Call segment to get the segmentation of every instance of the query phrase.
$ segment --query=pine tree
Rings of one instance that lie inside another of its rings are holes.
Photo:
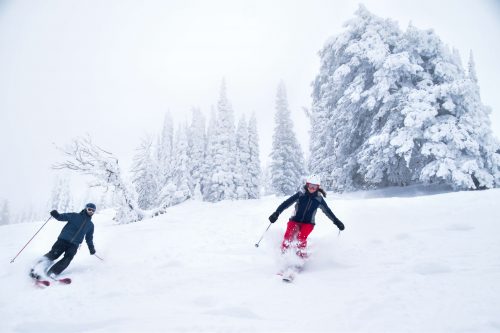
[[[472,50],[471,50],[469,55],[468,70],[467,75],[468,73],[468,78],[475,83],[478,83],[478,80],[475,67],[475,62],[473,56]]]
[[[311,115],[311,171],[322,175],[325,187],[338,190],[347,190],[419,183],[446,183],[457,189],[491,187],[498,183],[498,156],[494,152],[497,145],[489,128],[488,109],[481,103],[473,64],[470,60],[468,77],[464,71],[456,51],[450,52],[433,31],[422,31],[410,25],[404,33],[400,31],[394,21],[377,18],[360,5],[354,19],[348,22],[346,31],[329,41],[320,53],[321,59],[321,69],[314,83],[313,104]]]
[[[62,212],[71,211],[73,207],[71,203],[72,201],[70,193],[69,182],[69,178],[65,176],[61,176],[55,178],[53,187],[51,197],[50,209],[54,209]]]
[[[250,154],[249,141],[248,126],[244,114],[240,119],[238,123],[236,134],[236,166],[238,171],[236,177],[236,193],[238,199],[248,199],[250,195],[249,196],[250,162]]]
[[[261,169],[260,162],[259,139],[257,129],[257,121],[254,113],[251,118],[249,122],[248,134],[249,148],[249,166],[248,168],[249,172],[248,187],[249,199],[256,199],[260,197],[260,192],[262,172]]]
[[[188,141],[187,130],[187,124],[179,125],[179,126],[175,136],[173,154],[174,157],[172,165],[172,182],[175,186],[176,189],[173,204],[177,204],[186,200],[192,197],[191,191],[188,185],[193,183],[191,177],[189,170]]]
[[[217,115],[215,128],[212,129],[210,141],[213,148],[212,162],[214,170],[210,182],[206,197],[208,201],[214,202],[226,199],[236,199],[236,187],[235,180],[237,176],[235,166],[236,162],[235,149],[235,137],[234,112],[227,98],[225,81],[223,81],[221,87],[220,95],[217,107]]]
[[[270,163],[269,163],[265,165],[265,166],[262,173],[262,183],[263,193],[266,195],[270,195],[274,193],[274,190],[272,184],[271,170]]]
[[[200,200],[202,199],[203,185],[203,174],[207,171],[205,167],[206,141],[205,118],[199,109],[193,109],[192,114],[192,122],[189,130],[188,141],[189,162],[188,165],[191,183],[189,185],[190,190],[194,198]]]
[[[212,180],[214,175],[216,171],[215,162],[214,156],[216,155],[217,147],[215,144],[215,131],[217,120],[216,111],[212,108],[207,129],[206,142],[206,156],[205,160],[203,177],[202,182],[202,192],[204,200],[209,201],[216,201],[212,196]]]
[[[138,196],[138,204],[141,209],[150,209],[156,207],[158,195],[158,186],[155,169],[155,164],[153,161],[153,139],[148,136],[143,139],[136,151],[132,168],[132,172],[133,176],[132,181],[136,189]]]
[[[167,112],[165,115],[163,125],[160,136],[158,142],[156,152],[156,170],[155,175],[157,184],[160,191],[167,186],[169,180],[172,176],[172,163],[174,139],[174,134],[173,121],[170,112]]]
[[[288,107],[285,84],[281,82],[278,87],[276,101],[275,126],[273,137],[272,151],[270,156],[272,160],[271,165],[271,172],[272,184],[275,194],[280,195],[290,195],[296,192],[300,185],[305,175],[305,164],[303,154],[300,146],[293,131],[293,123],[291,119],[291,113]]]
[[[0,225],[7,225],[11,223],[10,214],[9,203],[7,199],[4,199],[2,205],[0,209]]]

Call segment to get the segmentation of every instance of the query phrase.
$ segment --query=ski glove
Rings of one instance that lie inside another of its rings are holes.
[[[345,227],[343,223],[339,220],[338,220],[334,222],[335,224],[341,231],[345,229]]]
[[[272,223],[276,222],[277,218],[278,220],[279,214],[278,212],[275,212],[273,213],[269,216],[269,221]]]
[[[58,218],[60,214],[59,214],[57,210],[52,210],[50,213],[51,216],[55,218]]]
[[[90,254],[93,255],[97,252],[96,251],[94,247],[90,247],[92,248],[89,248]]]

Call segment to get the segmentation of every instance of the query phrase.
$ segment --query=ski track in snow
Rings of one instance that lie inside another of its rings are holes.
[[[328,196],[327,202],[346,227],[339,237],[337,228],[319,211],[316,226],[309,239],[311,258],[292,284],[283,283],[277,274],[281,264],[279,245],[293,207],[289,208],[267,232],[258,248],[253,247],[269,223],[267,218],[285,198],[267,197],[257,200],[210,203],[192,201],[170,208],[165,216],[127,225],[117,225],[111,220],[113,211],[104,211],[94,217],[96,253],[104,258],[104,262],[90,256],[85,242],[65,273],[73,279],[72,285],[54,285],[42,290],[34,288],[27,274],[31,263],[49,250],[64,224],[51,220],[12,265],[10,260],[44,222],[0,226],[0,332],[332,332],[446,332],[467,331],[500,332],[500,213],[498,209],[500,190],[443,193],[422,196],[366,197],[364,193]]]

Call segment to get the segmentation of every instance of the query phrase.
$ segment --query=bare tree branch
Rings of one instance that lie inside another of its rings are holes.
[[[92,186],[96,187],[99,186],[108,189],[111,185],[115,190],[115,194],[119,199],[121,203],[120,209],[117,213],[117,217],[121,223],[126,223],[140,220],[147,216],[152,216],[156,211],[151,211],[145,212],[139,208],[137,203],[136,194],[132,186],[130,186],[123,180],[117,158],[111,153],[94,144],[88,135],[85,137],[74,139],[66,148],[60,149],[66,158],[66,161],[52,165],[54,169],[69,169],[85,175],[91,176],[95,182]]]

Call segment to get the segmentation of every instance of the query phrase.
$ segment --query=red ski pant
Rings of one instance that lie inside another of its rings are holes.
[[[303,223],[297,222],[290,220],[287,225],[287,227],[281,247],[283,252],[287,250],[292,242],[296,239],[297,243],[298,252],[303,254],[307,244],[307,238],[312,231],[315,225],[308,223]]]

